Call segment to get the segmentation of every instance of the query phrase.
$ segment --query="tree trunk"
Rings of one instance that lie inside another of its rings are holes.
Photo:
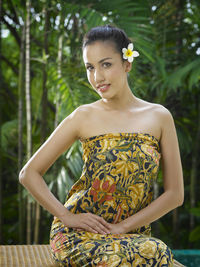
[[[64,35],[63,31],[64,25],[64,18],[62,10],[61,12],[61,18],[59,28],[59,34],[60,32],[58,39],[58,46],[57,61],[58,63],[57,68],[57,72],[58,78],[59,80],[62,76],[62,67],[63,49],[63,41]],[[58,85],[55,91],[55,113],[54,124],[54,128],[56,128],[58,126],[59,122],[59,111],[61,100],[61,95],[59,87],[59,85]],[[54,164],[52,171],[54,176],[56,177],[58,172],[59,165],[58,164]],[[53,192],[56,196],[58,187],[56,182],[53,189]]]
[[[2,68],[1,62],[2,48],[1,43],[2,41],[1,36],[1,31],[2,19],[1,21],[2,15],[2,1],[0,0],[0,244],[4,243],[3,242],[3,233],[2,229],[3,221],[2,204],[2,192],[3,194],[2,186],[3,182],[2,184],[2,156],[1,149],[2,151],[1,138],[1,134],[2,116],[2,95],[3,85]]]
[[[26,111],[27,131],[27,160],[29,160],[32,154],[32,131],[31,112],[31,102],[30,83],[30,0],[27,0],[26,3],[26,73],[25,77],[26,99]],[[29,194],[27,197],[27,244],[31,244],[31,205],[32,207]]]
[[[44,29],[44,38],[43,49],[45,56],[45,61],[43,64],[43,70],[42,68],[43,74],[43,84],[42,104],[41,124],[41,140],[42,144],[45,140],[47,135],[46,129],[47,131],[47,88],[46,84],[47,80],[47,70],[48,44],[48,40],[49,22],[49,14],[48,10],[49,6],[48,4],[48,0],[46,0],[46,5],[44,9],[45,24]]]
[[[41,107],[42,105],[41,125],[41,143],[42,143],[46,140],[47,134],[47,106],[48,108],[47,101],[47,84],[46,86],[47,78],[47,69],[48,53],[49,53],[48,49],[48,45],[49,25],[49,5],[50,1],[46,0],[46,4],[44,10],[44,17],[45,21],[44,32],[44,43],[43,48],[45,57],[45,61],[43,64],[43,89],[42,100]],[[34,239],[34,243],[36,244],[38,243],[39,235],[40,218],[41,214],[41,209],[39,203],[36,202],[35,209],[35,220]]]
[[[34,236],[34,244],[38,244],[39,234],[40,218],[40,206],[38,202],[36,200],[35,205],[35,221]]]
[[[58,75],[59,80],[62,76],[62,66],[63,48],[63,40],[64,32],[63,34],[64,23],[64,19],[63,12],[61,12],[61,16],[59,28],[59,32],[60,34],[58,40],[58,53],[57,55],[58,67],[57,69]],[[54,124],[55,129],[58,125],[59,121],[58,117],[60,104],[61,100],[60,92],[59,88],[57,88],[56,93],[56,110]]]
[[[193,208],[195,207],[196,201],[196,193],[195,195],[196,184],[198,172],[198,163],[200,147],[199,143],[200,137],[200,107],[199,100],[200,102],[200,98],[197,94],[197,114],[198,118],[197,123],[197,130],[193,148],[192,153],[192,159],[190,179],[190,207]],[[190,231],[193,230],[194,226],[194,215],[190,213]]]
[[[18,87],[18,173],[19,173],[21,169],[23,164],[23,159],[22,161],[23,155],[23,107],[24,87],[24,76],[25,56],[24,52],[25,32],[25,26],[23,26],[22,33],[21,41],[20,56],[19,74]],[[24,210],[25,212],[24,205],[25,207],[24,199],[22,195],[23,189],[22,185],[18,182],[18,187],[19,215],[19,240],[20,244],[24,244],[24,231],[25,227],[24,223],[25,215]]]
[[[177,29],[176,40],[176,62],[180,62],[179,58],[181,54],[182,42],[182,37],[181,26],[183,18],[184,6],[184,0],[176,0],[175,3],[176,10],[175,23]],[[176,249],[178,247],[179,237],[179,233],[178,229],[179,225],[178,214],[178,210],[177,208],[172,211],[173,235],[174,234],[173,244]],[[178,94],[179,92],[180,88],[178,88],[177,91]]]
[[[62,61],[63,45],[63,33],[61,33],[60,37],[59,35],[58,44],[58,78],[60,79],[62,76]],[[57,127],[59,122],[58,115],[60,104],[61,96],[60,98],[60,93],[59,89],[57,89],[56,94],[56,109],[54,125],[55,129]]]

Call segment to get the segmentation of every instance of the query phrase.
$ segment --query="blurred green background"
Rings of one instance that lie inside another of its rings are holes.
[[[36,1],[10,0],[4,1],[0,0],[1,25],[0,44],[0,149],[0,244],[5,244],[48,243],[52,216],[38,205],[18,182],[18,173],[21,168],[30,157],[48,137],[61,120],[71,113],[79,105],[96,101],[100,97],[92,90],[87,81],[85,69],[82,60],[81,42],[83,36],[90,28],[98,25],[111,24],[123,28],[131,39],[140,55],[134,62],[132,71],[129,76],[129,83],[135,95],[145,100],[162,104],[170,110],[174,117],[179,141],[184,175],[185,191],[185,200],[183,206],[169,213],[152,225],[153,230],[152,235],[161,239],[173,249],[183,249],[200,248],[200,165],[199,157],[200,153],[200,0],[161,0],[157,1],[133,0],[76,0],[66,1],[44,0]],[[78,141],[60,157],[44,176],[46,182],[54,194],[63,202],[70,187],[81,175],[82,166],[81,145]],[[155,185],[155,195],[162,194],[162,175],[160,170],[158,179]]]

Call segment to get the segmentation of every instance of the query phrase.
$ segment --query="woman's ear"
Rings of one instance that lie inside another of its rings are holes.
[[[124,62],[125,66],[125,70],[126,72],[130,72],[132,68],[132,63],[131,63],[127,61]]]

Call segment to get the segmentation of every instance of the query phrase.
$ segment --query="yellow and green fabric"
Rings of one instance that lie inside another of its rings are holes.
[[[83,151],[83,157],[84,163],[81,177],[72,187],[67,196],[65,207],[73,213],[83,213],[90,212],[98,215],[104,218],[108,223],[118,223],[141,210],[148,205],[152,201],[153,193],[153,184],[157,177],[161,155],[159,142],[154,136],[144,133],[107,133],[81,140]],[[151,236],[151,229],[150,225],[146,225],[140,228],[125,234],[111,234],[105,235],[82,231],[78,232],[72,228],[66,228],[58,218],[54,217],[51,229],[50,238],[50,242],[53,258],[62,266],[80,266],[84,267],[89,266],[104,266],[113,267],[122,266],[126,267],[131,266],[173,266],[173,258],[171,250],[163,241]]]

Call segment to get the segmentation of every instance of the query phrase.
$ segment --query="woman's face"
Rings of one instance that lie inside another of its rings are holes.
[[[86,46],[83,51],[83,59],[86,67],[88,80],[91,85],[97,92],[102,98],[111,98],[122,92],[124,87],[127,85],[127,73],[131,68],[131,63],[122,61],[121,55],[117,51],[114,44],[110,41],[98,41]]]

